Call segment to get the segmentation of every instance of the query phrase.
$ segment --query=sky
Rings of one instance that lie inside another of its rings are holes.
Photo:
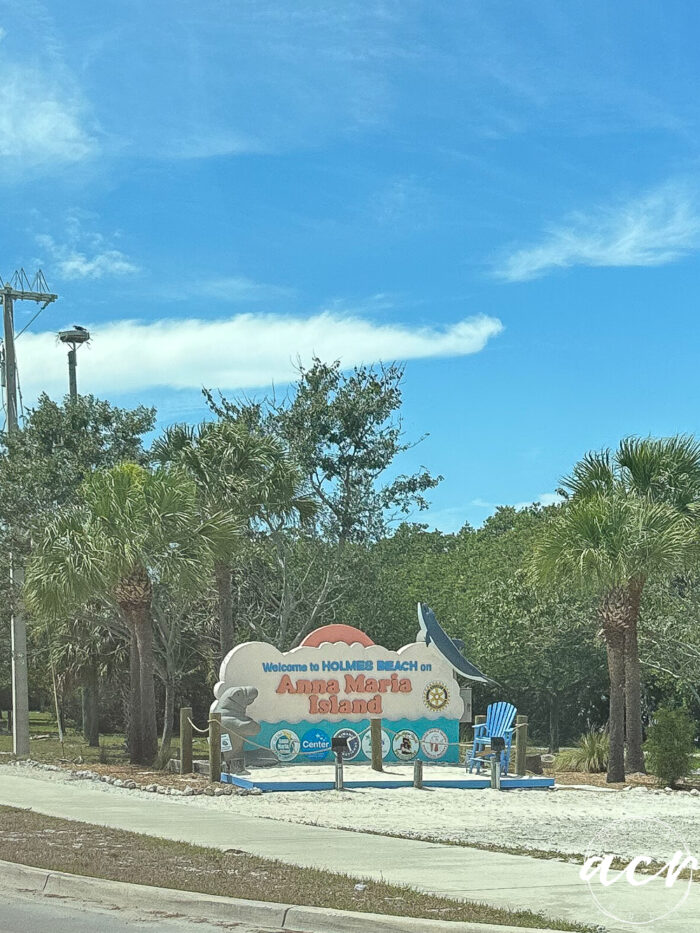
[[[282,391],[314,354],[343,364],[406,361],[403,426],[409,440],[425,436],[398,464],[406,473],[423,465],[444,477],[423,520],[447,531],[482,522],[499,504],[551,503],[559,480],[585,451],[615,444],[622,436],[697,432],[700,240],[700,59],[696,52],[700,7],[694,0],[566,0],[355,0],[283,3],[264,0],[127,0],[105,3],[0,0],[0,274],[41,268],[58,299],[30,324],[36,305],[16,304],[17,348],[25,406],[43,389],[58,398],[66,391],[67,368],[56,330],[77,323],[89,326],[93,340],[79,352],[79,388],[123,405],[154,404],[160,425],[203,418],[202,385],[226,394]]]

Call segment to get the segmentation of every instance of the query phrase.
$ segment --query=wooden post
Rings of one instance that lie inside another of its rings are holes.
[[[516,718],[516,733],[515,738],[516,746],[515,769],[515,774],[519,776],[525,775],[526,771],[526,767],[528,716],[519,714]]]
[[[193,732],[191,722],[192,712],[192,708],[186,707],[181,707],[180,712],[180,774],[189,774],[192,772],[193,760]]]
[[[478,714],[474,716],[473,723],[474,727],[478,725],[486,722],[486,715],[482,714]],[[472,755],[475,753],[472,749]],[[469,751],[465,754],[469,755]],[[480,764],[477,768],[480,769]],[[475,732],[473,732],[474,737]],[[473,750],[473,744],[472,747]]]
[[[211,783],[220,783],[221,779],[221,713],[209,713],[209,778]]]
[[[371,719],[370,724],[371,748],[371,765],[372,769],[379,772],[383,771],[382,740],[382,719]]]

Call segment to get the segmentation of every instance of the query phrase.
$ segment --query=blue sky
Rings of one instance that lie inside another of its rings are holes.
[[[497,504],[549,501],[560,477],[585,450],[615,443],[623,434],[697,431],[698,273],[700,269],[700,61],[696,52],[700,7],[691,0],[659,2],[373,0],[325,2],[130,0],[109,4],[14,2],[0,2],[0,122],[1,272],[41,266],[59,297],[17,342],[25,401],[43,387],[58,396],[65,390],[65,357],[54,338],[57,328],[76,322],[89,325],[95,339],[80,355],[80,388],[125,404],[141,400],[158,406],[160,423],[202,416],[201,386],[258,391],[290,380],[296,358],[340,358],[347,366],[382,359],[407,360],[404,420],[408,436],[430,435],[404,458],[405,470],[423,464],[445,476],[427,520],[447,530],[482,521]],[[35,310],[17,307],[18,330]]]

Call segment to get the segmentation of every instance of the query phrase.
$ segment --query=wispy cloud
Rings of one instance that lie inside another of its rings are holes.
[[[560,495],[556,493],[543,493],[532,500],[512,503],[512,507],[519,510],[534,505],[539,505],[544,507],[560,503],[562,499]],[[492,511],[501,506],[509,505],[511,503],[503,502],[498,503],[488,501],[481,498],[476,498],[471,501],[470,505],[474,507],[486,509]]]
[[[76,89],[56,81],[52,76],[36,68],[4,62],[0,58],[0,160],[11,173],[55,168],[64,164],[78,162],[93,154],[97,147],[96,141],[85,126],[84,105]]]
[[[529,502],[527,501],[515,503],[513,507],[517,509],[520,509],[528,507],[532,505],[539,505],[543,507],[559,504],[563,501],[561,496],[557,493],[543,493],[536,497],[533,501]]]
[[[133,274],[139,271],[139,267],[123,252],[115,248],[112,242],[104,235],[89,228],[93,216],[80,212],[74,212],[66,218],[64,226],[64,242],[58,242],[51,234],[40,234],[36,236],[36,243],[46,252],[49,267],[55,270],[60,277],[67,280],[92,279]],[[46,265],[43,259],[39,264]]]
[[[269,152],[269,147],[256,138],[232,132],[228,130],[212,131],[206,128],[192,128],[186,137],[178,137],[165,142],[160,154],[170,158],[189,159],[206,159],[233,155],[258,154]]]
[[[420,327],[379,324],[363,317],[324,312],[308,317],[243,314],[221,320],[163,320],[155,322],[119,321],[91,327],[93,343],[80,354],[81,390],[100,394],[144,391],[157,388],[190,389],[205,386],[226,389],[262,387],[295,379],[297,359],[308,363],[314,354],[326,360],[340,359],[345,367],[373,361],[465,356],[481,351],[503,328],[497,319],[485,316],[471,317],[445,327]],[[17,342],[25,397],[45,389],[54,394],[64,394],[64,361],[53,333],[27,333]]]
[[[672,262],[700,248],[700,206],[697,193],[689,184],[668,183],[630,201],[600,208],[592,212],[572,214],[562,223],[547,230],[538,244],[516,250],[497,266],[495,275],[508,281],[523,281],[539,277],[555,269],[576,266],[607,267],[656,266]]]
[[[193,278],[167,283],[157,289],[158,296],[169,302],[174,302],[210,299],[220,304],[231,304],[242,305],[257,304],[262,302],[275,303],[274,311],[279,311],[281,302],[295,294],[295,290],[291,287],[258,281],[243,275],[225,275],[209,277]]]
[[[281,286],[256,281],[244,276],[225,276],[214,278],[206,279],[189,288],[185,286],[185,298],[188,292],[220,301],[227,302],[251,302],[264,301],[288,296],[293,293],[292,289]]]
[[[231,4],[203,0],[197,17],[167,16],[173,5],[160,2],[146,3],[138,23],[125,24],[118,15],[105,14],[122,30],[121,41],[101,45],[99,58],[90,58],[90,67],[98,80],[104,73],[119,81],[119,94],[108,91],[99,101],[104,126],[138,154],[176,160],[196,160],[287,152],[311,147],[382,126],[394,109],[393,71],[408,55],[404,38],[396,33],[405,17],[393,0],[346,0],[339,9],[328,3],[281,4],[267,0],[252,0]],[[159,49],[155,55],[148,37],[156,29]],[[122,67],[126,51],[130,67]],[[176,109],[168,104],[177,99]]]
[[[423,227],[431,212],[431,203],[428,189],[413,175],[393,177],[383,189],[375,193],[371,201],[370,210],[377,222],[391,226],[400,225],[404,228],[408,227],[415,228]]]
[[[428,523],[429,527],[435,527],[446,533],[454,533],[458,531],[468,522],[477,526],[482,524],[497,508],[509,505],[518,510],[535,505],[544,507],[562,502],[561,497],[555,493],[545,493],[537,496],[534,500],[514,503],[488,501],[480,497],[475,498],[466,504],[441,508],[431,508],[420,520]]]
[[[54,171],[83,160],[94,154],[98,147],[87,104],[71,71],[66,65],[64,57],[52,29],[48,27],[43,9],[28,2],[24,4],[4,4],[3,23],[0,34],[0,180],[11,183],[18,178]]]

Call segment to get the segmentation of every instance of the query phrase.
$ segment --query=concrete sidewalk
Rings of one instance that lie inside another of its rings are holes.
[[[32,777],[30,773],[10,774],[0,771],[0,804],[30,808],[40,813],[222,849],[235,848],[266,858],[404,885],[427,892],[488,903],[495,906],[540,911],[551,917],[555,928],[557,918],[600,926],[612,931],[644,930],[653,933],[684,933],[700,929],[700,887],[693,883],[685,904],[665,919],[637,927],[619,923],[605,916],[595,904],[587,885],[578,878],[579,864],[502,854],[462,847],[398,839],[232,814],[222,806],[221,810],[190,805],[189,798],[162,797],[81,782],[75,784]],[[615,889],[615,904],[624,907],[639,900],[639,891],[622,881]],[[666,891],[657,882],[654,895],[659,905],[670,896],[676,901],[679,888]]]

